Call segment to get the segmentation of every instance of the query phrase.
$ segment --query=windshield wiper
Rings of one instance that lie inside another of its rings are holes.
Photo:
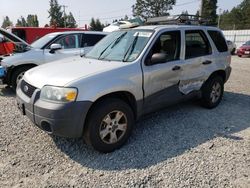
[[[102,55],[103,55],[106,50],[111,46],[111,49],[115,47],[120,41],[127,33],[128,32],[124,32],[123,34],[119,36],[116,40],[112,41],[100,54],[98,58],[98,60],[100,60]],[[103,59],[106,57],[102,58]]]
[[[129,47],[124,56],[122,61],[125,62],[126,62],[129,57],[134,50],[136,44],[138,40],[139,32],[138,32],[135,37],[132,43]]]

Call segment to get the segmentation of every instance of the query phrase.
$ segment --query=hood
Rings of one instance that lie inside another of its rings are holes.
[[[60,86],[62,87],[68,84],[78,80],[84,78],[96,75],[96,74],[111,70],[126,65],[125,63],[121,62],[113,62],[89,59],[78,57],[71,57],[62,60],[42,65],[34,68],[26,72],[24,76],[24,80],[30,84],[36,87],[41,89],[43,86],[47,85]]]
[[[31,49],[22,53],[11,54],[11,55],[4,57],[4,59],[2,61],[2,65],[5,67],[17,66],[23,64],[33,64],[38,65],[43,62],[44,55],[42,51],[39,49],[31,48]]]
[[[2,28],[0,28],[0,34],[7,38],[9,40],[14,43],[19,43],[23,44],[27,46],[31,46],[29,44],[20,38],[13,34],[9,32]]]

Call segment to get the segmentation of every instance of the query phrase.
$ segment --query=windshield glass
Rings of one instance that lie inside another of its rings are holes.
[[[111,61],[116,61],[131,62],[135,60],[140,54],[146,45],[150,38],[153,32],[152,30],[130,30],[128,31],[119,31],[111,33],[98,43],[85,57],[90,58]]]
[[[56,34],[49,34],[47,35],[46,35],[37,40],[30,45],[34,48],[35,48],[39,49],[43,47],[44,47],[45,43],[46,44],[57,36]]]
[[[250,41],[248,41],[244,44],[246,45],[250,45]]]

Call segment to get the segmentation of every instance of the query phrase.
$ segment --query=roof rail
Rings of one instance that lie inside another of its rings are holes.
[[[148,18],[146,21],[146,25],[156,25],[160,24],[167,25],[171,24],[182,25],[209,25],[209,21],[208,19],[204,19],[201,17],[196,15],[182,14],[181,15],[167,16],[158,17]]]

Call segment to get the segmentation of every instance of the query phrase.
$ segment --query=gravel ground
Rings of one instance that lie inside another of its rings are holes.
[[[49,136],[37,128],[25,117],[20,114],[15,105],[15,95],[8,89],[0,87],[0,187],[179,187],[250,187],[250,59],[233,57],[232,63],[233,73],[225,88],[225,96],[220,106],[213,110],[204,109],[195,102],[189,102],[168,108],[160,112],[152,114],[137,123],[131,138],[127,144],[119,150],[109,154],[101,154],[90,149],[79,139],[67,139]]]

